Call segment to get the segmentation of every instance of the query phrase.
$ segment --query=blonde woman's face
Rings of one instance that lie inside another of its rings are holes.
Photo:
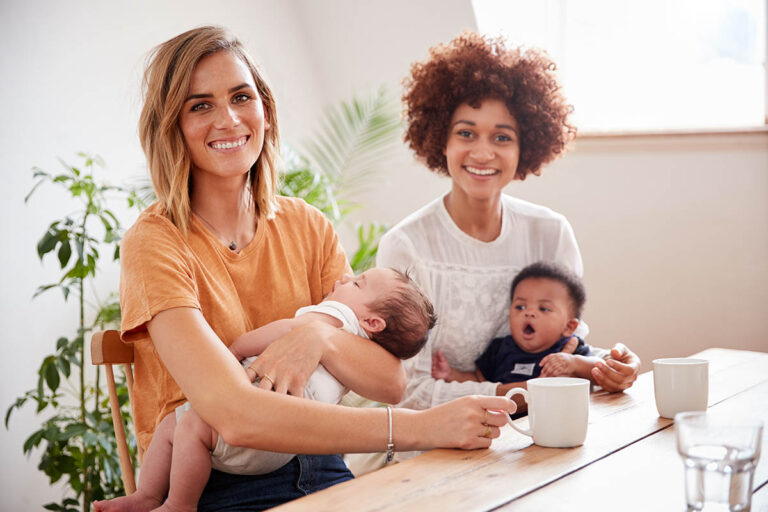
[[[189,91],[181,113],[180,126],[191,161],[193,174],[208,173],[223,178],[243,178],[258,158],[263,146],[265,129],[269,129],[269,124],[265,119],[263,104],[255,85],[254,80],[246,64],[229,51],[219,51],[201,59],[194,68],[191,78]]]

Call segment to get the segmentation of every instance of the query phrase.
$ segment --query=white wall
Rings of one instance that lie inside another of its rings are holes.
[[[120,184],[145,170],[136,135],[139,101],[138,84],[144,56],[152,46],[192,26],[219,22],[241,36],[266,70],[276,92],[284,140],[296,140],[311,130],[312,121],[325,103],[386,84],[399,93],[399,82],[407,73],[410,62],[427,58],[427,48],[475,25],[469,0],[356,0],[227,1],[215,3],[185,0],[117,2],[13,0],[0,3],[0,96],[4,99],[0,138],[2,152],[0,202],[6,209],[0,223],[0,321],[6,333],[0,360],[0,409],[35,383],[35,371],[42,357],[53,350],[56,337],[74,333],[75,316],[55,292],[30,301],[36,286],[56,278],[54,263],[39,264],[34,248],[47,223],[69,207],[50,189],[43,189],[25,206],[22,200],[32,184],[30,166],[58,170],[55,155],[70,160],[77,150],[99,152],[108,162],[110,179]],[[543,176],[509,186],[509,193],[549,206],[569,216],[584,254],[588,292],[587,315],[595,344],[626,340],[647,362],[657,356],[686,354],[712,345],[766,350],[768,290],[768,135],[617,140],[580,140],[566,157],[547,168]],[[360,198],[366,205],[356,219],[393,223],[447,189],[448,182],[429,173],[402,147],[372,192]],[[10,431],[0,430],[0,492],[4,510],[29,510],[59,496],[36,469],[36,457],[26,461],[20,447],[37,422],[30,410],[13,416]],[[116,288],[117,270],[106,266],[102,291]]]

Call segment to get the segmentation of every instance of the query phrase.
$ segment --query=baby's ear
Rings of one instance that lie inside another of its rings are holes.
[[[375,333],[383,331],[386,327],[386,321],[381,317],[376,315],[372,315],[367,317],[360,319],[360,324],[367,332],[371,333]]]
[[[562,337],[568,337],[572,336],[579,324],[579,319],[573,318],[568,321],[562,333]]]

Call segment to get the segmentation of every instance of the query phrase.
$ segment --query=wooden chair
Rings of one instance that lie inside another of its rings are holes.
[[[135,478],[118,401],[112,364],[123,364],[123,369],[129,394],[129,400],[133,404],[133,379],[132,364],[134,360],[133,346],[122,342],[119,331],[113,330],[94,332],[91,338],[91,351],[92,365],[104,365],[107,381],[110,406],[117,445],[123,483],[125,488],[126,495],[133,494],[136,490]]]

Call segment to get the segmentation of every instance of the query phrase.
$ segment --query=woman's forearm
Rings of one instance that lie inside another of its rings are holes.
[[[603,360],[596,356],[590,356],[572,355],[574,362],[574,367],[573,376],[589,380],[593,383],[596,383],[592,374],[592,370],[598,362]]]
[[[400,360],[377,344],[346,332],[326,325],[313,323],[306,328],[325,340],[323,355],[321,361],[328,371],[348,387],[366,398],[387,403],[397,403],[402,399],[406,386],[406,376]]]
[[[244,419],[221,433],[225,440],[231,444],[290,453],[304,453],[308,454],[386,452],[389,435],[388,411],[384,408],[353,408],[293,398],[252,388],[253,392],[259,394],[259,408],[239,408]],[[392,437],[396,451],[427,450],[437,448],[457,448],[470,449],[489,447],[491,439],[499,436],[499,427],[506,425],[506,415],[515,411],[511,402],[504,397],[468,396],[425,411],[417,411],[399,408],[392,408]],[[486,438],[488,424],[493,426],[492,435]],[[267,416],[263,411],[271,411]]]
[[[356,409],[321,403],[255,388],[251,385],[235,359],[212,331],[199,311],[191,308],[175,308],[159,314],[147,325],[161,359],[197,413],[231,444],[290,453],[336,453],[385,451],[389,432],[386,408]],[[490,445],[490,439],[483,437],[486,428],[481,424],[492,417],[499,427],[505,420],[486,409],[511,410],[510,403],[504,398],[475,396],[465,398],[428,411],[393,410],[393,439],[398,450],[420,450],[441,447],[480,448]],[[493,437],[498,437],[498,430],[494,430]]]
[[[275,451],[310,453],[327,453],[340,452],[343,442],[334,440],[352,435],[344,425],[350,423],[366,427],[355,434],[345,449],[374,449],[376,439],[385,439],[387,424],[383,418],[374,418],[382,415],[382,410],[371,411],[362,417],[355,417],[343,408],[330,413],[327,405],[258,389],[252,386],[235,359],[211,329],[198,310],[187,308],[176,308],[158,314],[147,326],[161,359],[197,413],[230,443]]]

